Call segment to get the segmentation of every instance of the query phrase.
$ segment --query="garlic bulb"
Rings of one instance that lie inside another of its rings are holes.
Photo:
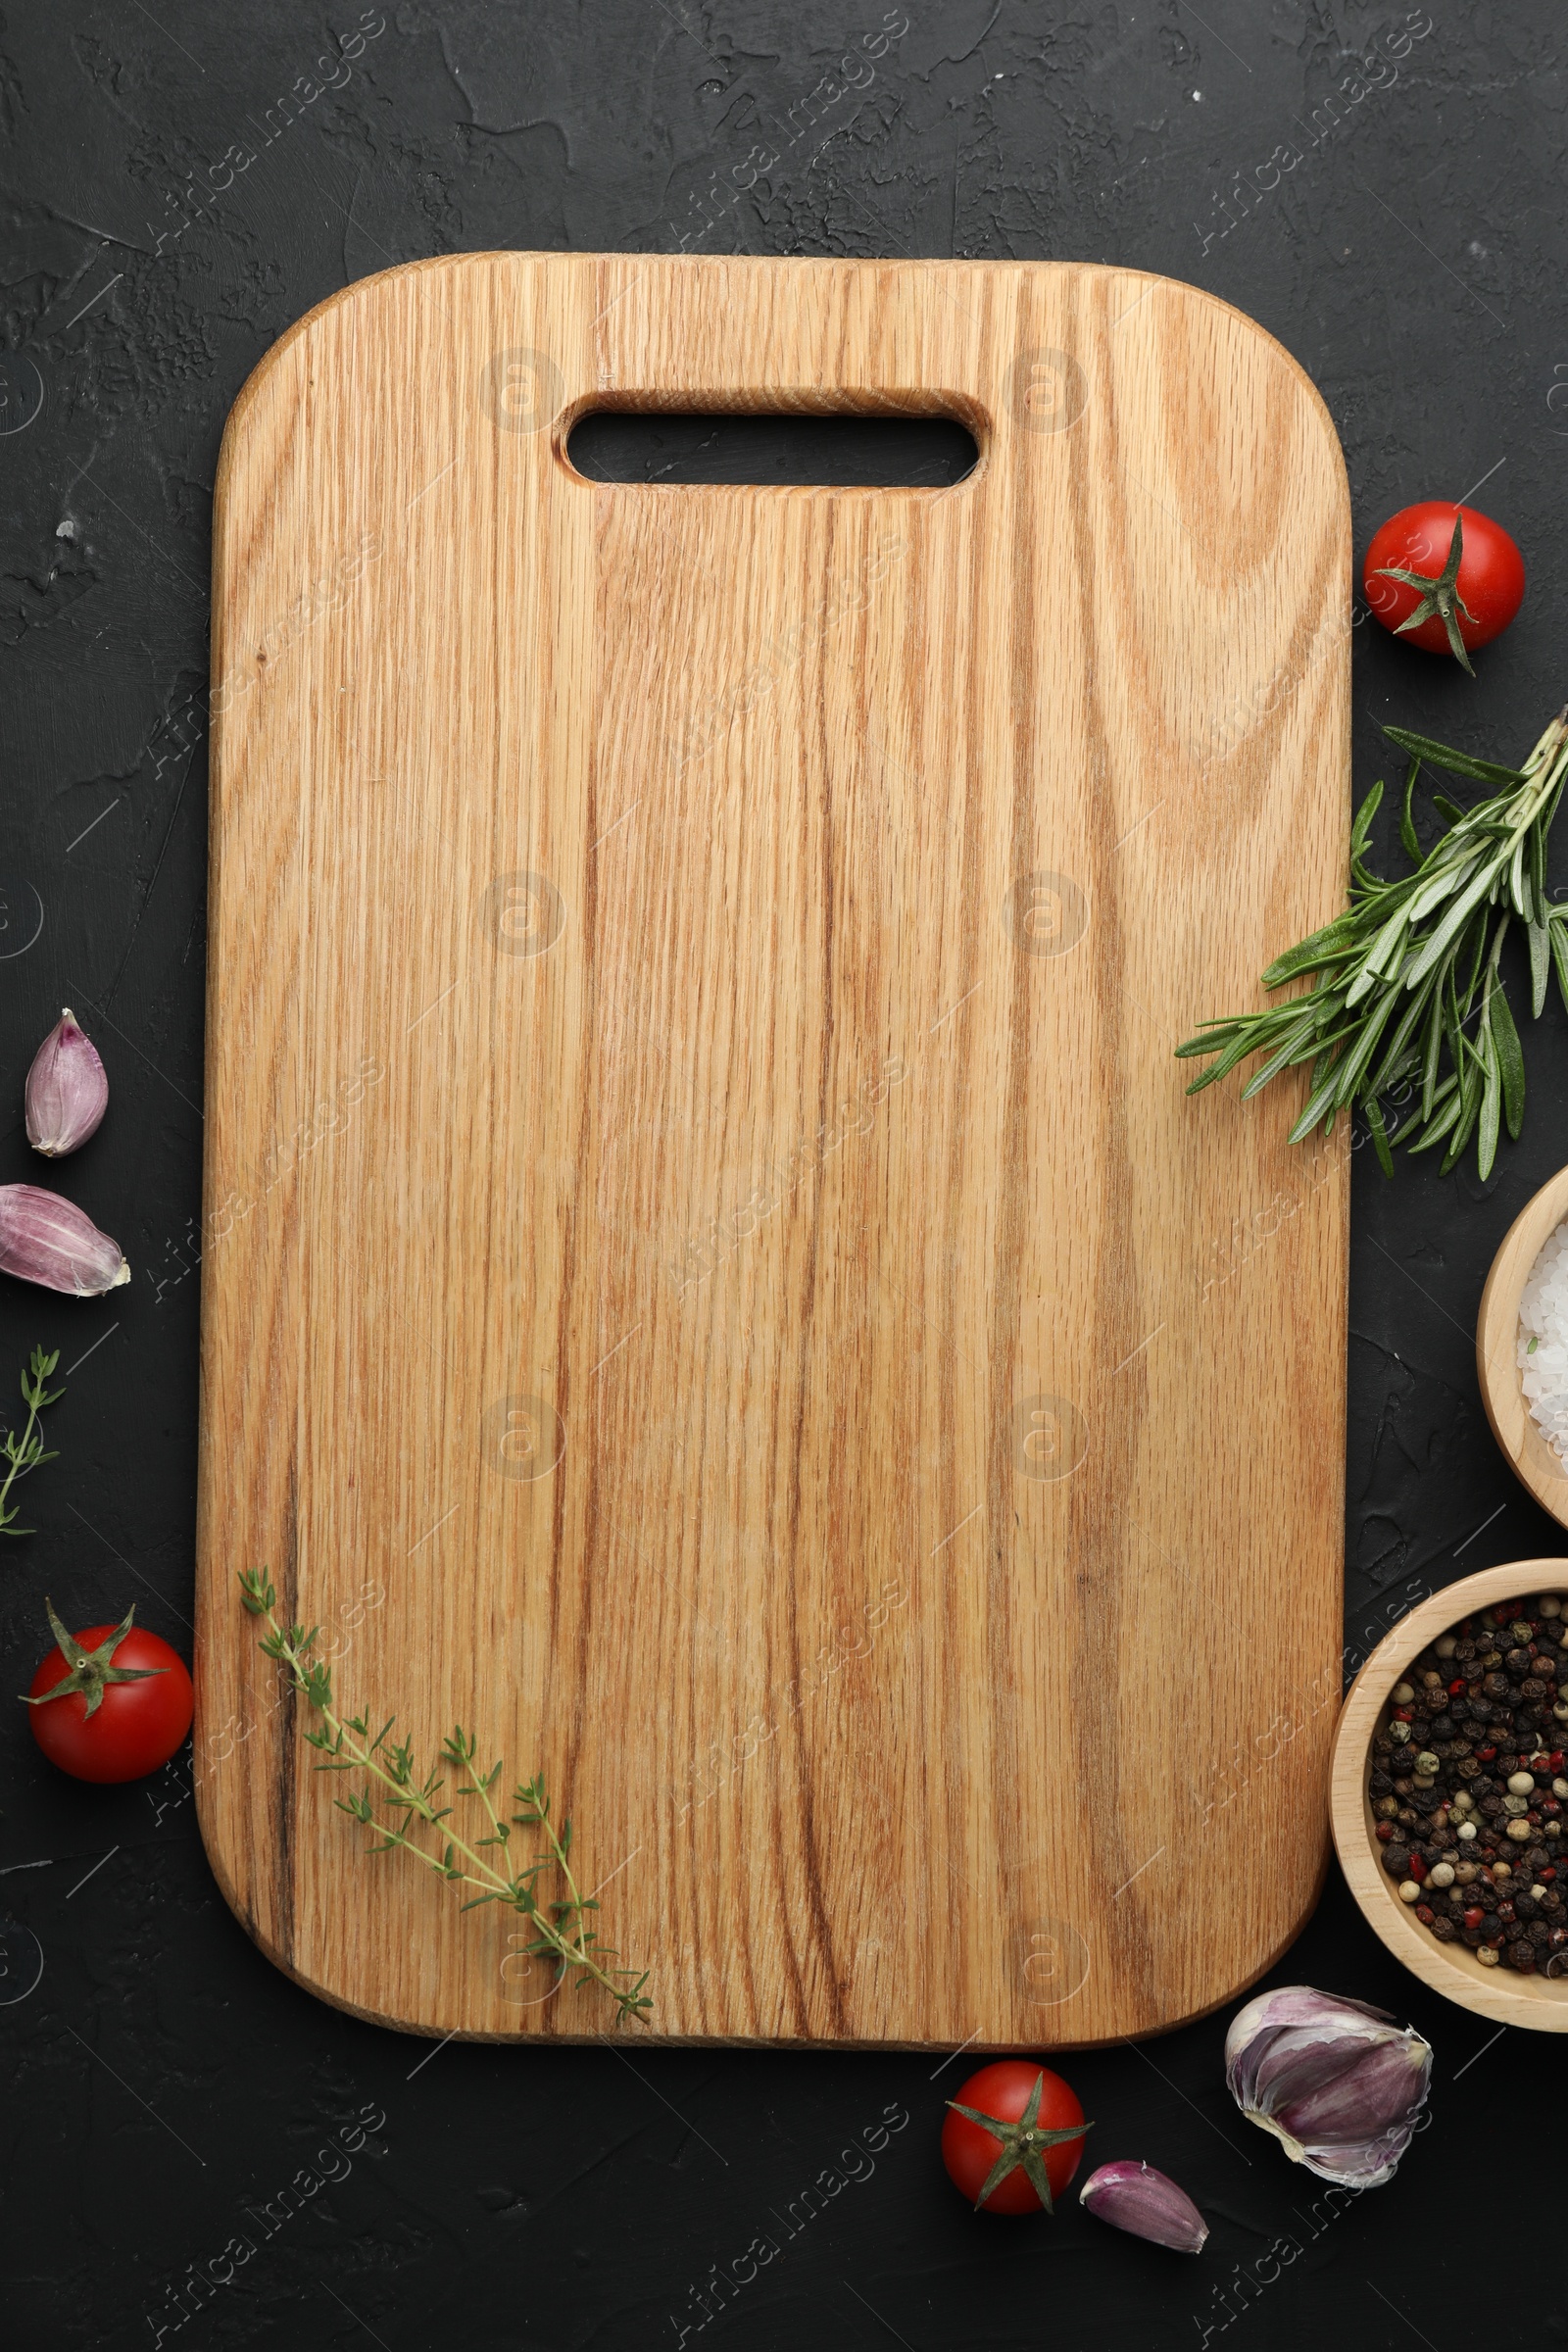
[[[1095,2216],[1125,2231],[1178,2251],[1195,2254],[1200,2250],[1209,2232],[1201,2215],[1184,2191],[1173,2181],[1144,2161],[1116,2160],[1101,2166],[1080,2190],[1080,2202]]]
[[[1277,2135],[1291,2157],[1321,2177],[1359,2188],[1377,2185],[1391,2180],[1428,2095],[1432,2051],[1420,2034],[1386,2022],[1390,2013],[1304,1986],[1291,1986],[1264,1993],[1246,2004],[1232,2022],[1226,2039],[1226,2082],[1247,2118]]]
[[[101,1058],[68,1007],[35,1054],[24,1086],[25,1132],[32,1147],[46,1156],[62,1156],[74,1151],[94,1134],[108,1106],[108,1081]]]
[[[0,1271],[53,1290],[76,1296],[96,1296],[129,1281],[131,1274],[118,1244],[99,1231],[81,1209],[63,1198],[41,1188],[20,1183],[0,1186]]]

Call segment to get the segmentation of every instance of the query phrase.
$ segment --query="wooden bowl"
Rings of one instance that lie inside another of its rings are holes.
[[[1331,1810],[1334,1840],[1348,1884],[1371,1926],[1392,1952],[1430,1987],[1463,2007],[1503,2024],[1555,2033],[1568,2033],[1568,1978],[1522,1977],[1502,1965],[1485,1969],[1465,1944],[1439,1942],[1400,1900],[1394,1882],[1381,1866],[1367,1784],[1371,1741],[1384,1707],[1409,1665],[1428,1644],[1464,1617],[1512,1597],[1560,1592],[1568,1604],[1568,1558],[1512,1562],[1467,1577],[1425,1599],[1393,1629],[1364,1665],[1346,1698],[1336,1733],[1332,1763]]]
[[[1532,1198],[1510,1228],[1495,1256],[1483,1293],[1477,1328],[1477,1367],[1482,1396],[1494,1436],[1516,1473],[1545,1510],[1562,1523],[1568,1524],[1568,1469],[1540,1433],[1524,1397],[1516,1355],[1520,1299],[1525,1283],[1545,1240],[1568,1216],[1568,1171],[1565,1167]]]

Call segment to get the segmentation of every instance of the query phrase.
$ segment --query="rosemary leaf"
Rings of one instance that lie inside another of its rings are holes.
[[[1397,833],[1411,872],[1387,880],[1366,863],[1370,829],[1384,793],[1381,781],[1364,797],[1351,825],[1347,909],[1269,964],[1261,985],[1271,991],[1305,980],[1305,989],[1263,1010],[1206,1020],[1175,1052],[1207,1064],[1186,1090],[1195,1095],[1256,1055],[1260,1062],[1240,1090],[1245,1102],[1286,1070],[1310,1062],[1305,1102],[1290,1132],[1293,1143],[1320,1129],[1330,1135],[1340,1110],[1356,1106],[1367,1119],[1380,1162],[1392,1172],[1391,1139],[1379,1099],[1401,1085],[1420,1087],[1420,1116],[1404,1140],[1412,1152],[1448,1142],[1441,1172],[1447,1174],[1474,1141],[1482,1177],[1491,1173],[1502,1128],[1516,1141],[1523,1127],[1525,1061],[1499,960],[1509,925],[1517,917],[1527,928],[1532,1018],[1542,1013],[1551,969],[1568,1006],[1568,907],[1549,905],[1545,893],[1547,834],[1568,780],[1567,709],[1550,721],[1521,769],[1492,763],[1396,727],[1385,730],[1409,759]],[[1431,796],[1445,828],[1423,856],[1414,817],[1414,796],[1424,763],[1491,789],[1491,796],[1467,810],[1440,791]]]

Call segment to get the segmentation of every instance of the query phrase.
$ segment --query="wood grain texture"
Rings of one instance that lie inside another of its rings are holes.
[[[1332,1772],[1332,1814],[1335,1847],[1352,1893],[1377,1935],[1396,1957],[1427,1985],[1461,2006],[1504,2024],[1556,2033],[1568,2032],[1568,1979],[1523,1978],[1501,1966],[1486,1970],[1464,1944],[1442,1944],[1412,1916],[1378,1859],[1368,1783],[1370,1744],[1383,1710],[1407,1666],[1434,1640],[1470,1614],[1512,1598],[1552,1592],[1568,1597],[1568,1559],[1541,1558],[1502,1564],[1463,1579],[1423,1600],[1390,1632],[1361,1669],[1347,1695],[1335,1737]]]
[[[1252,322],[1190,287],[1098,267],[487,255],[416,265],[348,288],[284,338],[249,382],[226,430],[218,494],[199,1591],[201,1815],[223,1890],[264,1949],[302,1983],[359,2013],[427,2033],[583,2037],[607,2023],[593,1999],[537,1997],[492,1910],[470,1916],[412,1864],[368,1863],[308,1760],[233,1594],[236,1568],[270,1562],[292,1612],[334,1629],[341,1692],[433,1743],[456,1719],[568,1803],[612,1941],[653,1974],[654,2031],[673,2038],[1045,2047],[1169,2028],[1237,1994],[1290,1943],[1321,1883],[1342,1593],[1347,1148],[1289,1149],[1293,1089],[1241,1106],[1235,1080],[1190,1102],[1171,1048],[1203,1017],[1258,1002],[1256,973],[1342,904],[1348,815],[1348,504],[1338,441],[1311,384]],[[976,432],[979,468],[951,490],[596,486],[565,461],[569,422],[592,406],[939,409]]]
[[[1524,1396],[1517,1355],[1520,1301],[1525,1284],[1545,1241],[1568,1217],[1568,1169],[1561,1170],[1533,1196],[1510,1228],[1494,1259],[1483,1294],[1477,1324],[1477,1366],[1482,1396],[1494,1436],[1522,1483],[1551,1516],[1568,1525],[1568,1469],[1541,1433]]]

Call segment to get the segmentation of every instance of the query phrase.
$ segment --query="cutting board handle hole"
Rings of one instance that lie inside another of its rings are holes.
[[[690,485],[951,488],[973,471],[980,452],[969,428],[950,415],[891,416],[858,413],[620,411],[599,409],[580,416],[566,438],[568,463],[588,480],[632,485]]]

